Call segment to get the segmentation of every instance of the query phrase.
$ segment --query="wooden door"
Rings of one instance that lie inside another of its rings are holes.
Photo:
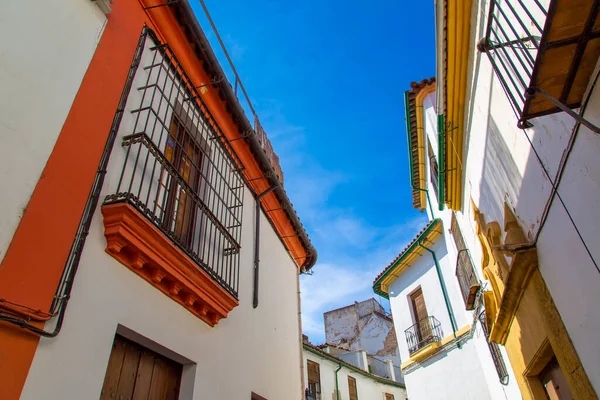
[[[122,337],[117,335],[114,341],[101,394],[99,400],[147,400],[174,400],[178,398],[182,369],[181,365]]]
[[[421,287],[417,289],[417,290],[410,295],[412,304],[414,318],[415,318],[416,329],[416,333],[418,337],[419,347],[421,347],[422,342],[426,341],[431,335],[432,328],[430,322],[428,318],[428,314],[424,299]]]
[[[567,381],[561,368],[556,358],[553,358],[549,364],[545,368],[540,375],[540,379],[545,390],[549,400],[573,400],[573,397],[570,391]]]

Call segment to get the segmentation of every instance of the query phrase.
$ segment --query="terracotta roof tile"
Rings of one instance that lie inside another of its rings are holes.
[[[415,237],[384,270],[374,279],[373,284],[373,288],[379,287],[378,282],[379,279],[395,266],[395,265],[414,244],[423,233],[433,225],[439,221],[439,219],[434,219],[428,223]]]
[[[414,166],[418,165],[417,127],[416,106],[415,104],[416,98],[420,91],[424,88],[435,83],[437,78],[433,77],[428,79],[424,79],[419,82],[410,82],[411,89],[406,91],[409,102],[408,106],[409,108],[408,113],[410,120],[411,132],[409,132],[411,144],[412,144],[412,155],[411,153],[412,161]],[[413,208],[420,209],[420,191],[412,189]],[[419,170],[415,167],[413,170],[412,182],[419,182]]]

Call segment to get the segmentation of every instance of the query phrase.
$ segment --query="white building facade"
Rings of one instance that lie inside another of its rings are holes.
[[[317,256],[253,128],[247,120],[228,82],[213,77],[225,76],[187,1],[155,7],[152,1],[114,2],[108,20],[95,2],[83,1],[53,7],[51,12],[91,19],[84,28],[73,27],[69,44],[67,59],[50,59],[52,67],[63,74],[59,61],[77,64],[52,92],[61,91],[53,110],[45,109],[38,122],[46,127],[30,145],[40,145],[30,156],[37,158],[24,173],[21,193],[5,205],[7,216],[33,197],[23,218],[1,223],[2,243],[8,248],[0,277],[0,341],[3,353],[0,370],[5,382],[0,391],[1,399],[159,398],[164,399],[304,399],[304,378],[300,314],[299,274],[313,266]],[[78,200],[49,209],[39,191],[52,184],[55,195]],[[18,115],[1,114],[3,127],[13,119],[22,125],[19,129],[33,131]],[[44,243],[35,251],[48,262],[34,264],[25,259],[38,256],[24,243]],[[2,164],[2,184],[21,178]],[[40,214],[50,223],[53,215],[63,215],[63,224],[40,225]],[[19,16],[26,11],[15,3],[1,6]],[[2,135],[2,149],[10,148],[14,136]],[[42,31],[32,20],[27,27]],[[45,164],[41,181],[32,190]],[[83,135],[85,146],[74,139]],[[78,164],[67,168],[74,158]]]
[[[303,359],[305,364],[306,400],[323,400],[327,399],[338,400],[354,400],[358,399],[379,400],[407,400],[406,391],[403,384],[369,373],[365,365],[361,368],[327,352],[327,350],[318,348],[309,343],[305,342],[303,348]],[[367,358],[363,350],[363,357]]]
[[[412,84],[412,89],[406,93],[407,122],[414,203],[419,208],[423,204],[430,221],[413,241],[375,280],[374,288],[376,292],[389,298],[397,334],[403,372],[409,399],[519,399],[520,395],[505,354],[497,345],[489,343],[479,318],[482,308],[480,297],[475,295],[482,279],[477,275],[468,251],[458,251],[465,248],[456,235],[464,236],[452,211],[447,209],[440,211],[438,200],[437,164],[438,156],[437,116],[435,109],[435,78]],[[423,194],[425,202],[419,203]]]

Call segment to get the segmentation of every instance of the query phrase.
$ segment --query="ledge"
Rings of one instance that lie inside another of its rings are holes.
[[[411,357],[409,361],[417,362],[422,360],[426,358],[438,350],[441,346],[441,342],[437,341],[429,344],[420,349],[411,355]]]
[[[122,264],[209,325],[214,326],[240,303],[214,280],[135,208],[125,202],[101,206],[101,210],[104,217],[105,235],[107,242],[106,252]]]

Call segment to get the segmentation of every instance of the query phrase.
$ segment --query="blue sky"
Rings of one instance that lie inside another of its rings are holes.
[[[302,293],[303,329],[313,343],[324,342],[322,314],[326,311],[375,296],[371,288],[372,280],[405,246],[426,222],[426,217],[412,208],[409,181],[403,95],[410,82],[433,76],[435,68],[433,0],[319,1],[232,0],[228,1],[205,0],[263,125],[280,157],[285,176],[285,187],[320,256],[313,275],[301,277]],[[226,71],[230,71],[197,0],[189,0]]]

